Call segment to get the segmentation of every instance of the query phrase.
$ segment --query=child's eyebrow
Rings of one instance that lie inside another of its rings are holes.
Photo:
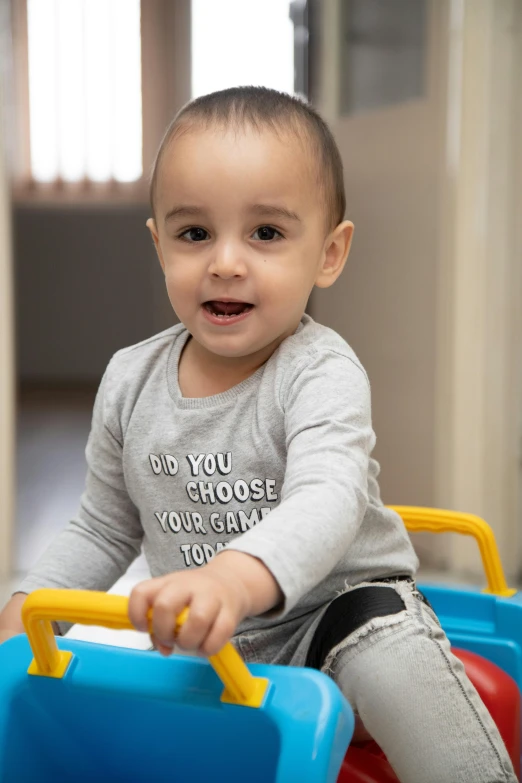
[[[250,207],[250,211],[256,215],[269,217],[280,218],[301,222],[301,220],[298,214],[289,210],[284,207],[265,204],[255,204]]]
[[[254,204],[249,207],[248,211],[260,217],[275,218],[280,218],[294,221],[301,222],[300,217],[296,213],[281,206],[265,204]],[[178,205],[169,210],[166,214],[164,219],[165,223],[173,219],[183,217],[198,217],[204,214],[205,210],[201,207],[189,205]]]
[[[166,223],[170,220],[174,218],[181,217],[195,217],[202,215],[205,211],[201,208],[196,206],[186,205],[174,206],[165,216],[164,221]]]

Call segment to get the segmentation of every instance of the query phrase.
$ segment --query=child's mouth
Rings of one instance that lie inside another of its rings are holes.
[[[220,322],[224,324],[236,322],[247,315],[254,307],[251,303],[236,301],[227,301],[211,300],[203,303],[203,310],[211,317],[210,319],[215,322]]]

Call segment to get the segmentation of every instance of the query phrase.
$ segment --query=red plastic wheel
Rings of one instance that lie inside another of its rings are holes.
[[[400,783],[400,782],[386,759],[368,750],[364,747],[350,746],[347,753],[338,777],[338,783]]]

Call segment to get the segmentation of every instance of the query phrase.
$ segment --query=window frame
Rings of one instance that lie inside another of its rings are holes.
[[[190,0],[141,0],[142,122],[143,135],[142,148],[143,173],[140,179],[129,183],[123,183],[112,180],[102,183],[87,180],[71,183],[58,179],[50,183],[41,183],[34,180],[31,174],[30,158],[27,11],[27,0],[11,0],[12,56],[14,111],[11,120],[13,158],[11,162],[11,196],[14,205],[71,206],[111,205],[144,203],[148,201],[149,175],[157,149],[166,127],[179,108],[190,99],[190,74],[191,62],[190,39]]]

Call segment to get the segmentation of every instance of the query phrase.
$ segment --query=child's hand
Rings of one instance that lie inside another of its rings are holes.
[[[131,594],[129,604],[129,617],[138,630],[148,631],[147,611],[153,609],[151,637],[158,650],[165,655],[171,654],[174,643],[187,650],[198,650],[209,656],[219,651],[234,632],[238,624],[248,612],[247,596],[241,581],[232,574],[217,573],[206,566],[197,571],[178,572],[143,582],[135,587]],[[176,616],[189,605],[189,618],[176,637],[174,631]]]
[[[196,650],[208,656],[216,654],[232,636],[239,623],[247,616],[265,611],[277,603],[281,596],[277,583],[265,566],[257,559],[239,552],[229,551],[221,554],[210,563],[196,571],[178,572],[145,581],[137,585],[131,593],[128,612],[130,620],[137,629],[145,632],[151,630],[151,638],[158,650],[164,655],[169,655],[175,643],[186,650]],[[174,632],[176,617],[186,606],[190,607],[188,619],[175,637]],[[152,629],[148,628],[147,613],[152,607]]]

